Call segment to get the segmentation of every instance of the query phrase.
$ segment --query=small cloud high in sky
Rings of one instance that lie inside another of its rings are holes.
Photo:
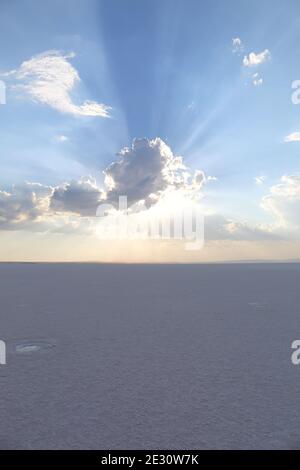
[[[267,48],[265,50],[259,53],[251,52],[248,56],[246,55],[243,60],[243,65],[246,67],[256,67],[264,63],[270,59],[270,52]]]
[[[243,52],[244,48],[244,46],[241,39],[238,37],[232,39],[232,49],[234,53],[239,53]]]
[[[65,260],[66,247],[73,247],[68,256],[69,260],[151,261],[153,252],[158,253],[161,261],[203,261],[237,259],[280,259],[300,257],[300,162],[300,107],[292,96],[299,92],[300,69],[296,60],[300,35],[298,24],[300,5],[297,0],[244,1],[153,0],[149,2],[134,0],[81,0],[51,1],[25,0],[21,2],[2,2],[0,6],[0,80],[1,88],[0,121],[1,154],[0,165],[0,259],[43,260]],[[205,247],[192,258],[184,249],[184,243],[170,243],[154,240],[145,245],[134,244],[110,245],[97,238],[97,209],[101,203],[117,208],[121,196],[127,196],[129,211],[149,214],[167,207],[174,209],[192,203],[202,208],[205,218]]]
[[[300,132],[294,132],[292,133],[287,136],[286,135],[285,142],[300,142]]]
[[[265,182],[266,178],[265,176],[261,175],[262,176],[257,176],[254,178],[255,182],[257,185],[261,185]]]

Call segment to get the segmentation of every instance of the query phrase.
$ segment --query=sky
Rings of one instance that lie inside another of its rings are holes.
[[[263,260],[299,260],[300,236],[300,71],[299,67],[300,5],[298,0],[143,0],[43,0],[0,0],[0,261],[192,262]],[[187,249],[187,240],[123,238],[102,235],[103,223],[115,221],[120,196],[126,196],[130,215],[150,221],[157,215],[164,218],[168,210],[179,213],[184,206],[203,211],[204,241],[198,249]],[[108,208],[104,218],[96,215],[100,204],[106,204]]]

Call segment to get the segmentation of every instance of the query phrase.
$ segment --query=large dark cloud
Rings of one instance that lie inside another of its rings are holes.
[[[199,190],[205,181],[205,177],[203,171],[198,171],[192,174],[184,164],[182,157],[174,156],[170,148],[160,139],[157,138],[152,140],[144,139],[135,139],[131,147],[123,149],[119,154],[119,159],[111,164],[104,172],[107,191],[106,196],[108,202],[115,204],[118,202],[119,196],[127,196],[127,200],[130,205],[139,201],[144,200],[149,205],[155,203],[163,193],[168,190],[181,190],[186,191]]]
[[[78,181],[72,180],[71,182],[55,188],[51,200],[50,209],[57,213],[64,213],[66,212],[75,213],[82,216],[95,216],[98,205],[103,197],[103,193],[92,178],[86,177],[81,179]]]
[[[38,183],[27,183],[13,186],[10,192],[0,190],[0,230],[16,230],[20,229],[45,231],[45,230],[76,233],[80,231],[92,233],[98,206],[103,203],[117,205],[120,196],[127,196],[129,205],[134,205],[146,212],[148,207],[163,202],[167,199],[172,201],[185,200],[196,202],[205,182],[209,180],[201,170],[192,172],[185,166],[181,157],[174,156],[171,149],[159,138],[151,140],[136,138],[130,148],[124,148],[113,163],[105,171],[105,188],[100,188],[92,177],[86,177],[63,184],[56,187],[44,186]],[[262,206],[276,217],[276,222],[265,227],[252,225],[239,221],[234,221],[220,214],[205,215],[205,240],[258,240],[282,236],[280,230],[283,225],[299,227],[300,176],[284,176],[278,185],[272,187],[269,195],[263,199]]]
[[[157,203],[166,191],[183,191],[190,194],[199,191],[205,181],[204,173],[198,170],[192,174],[184,164],[181,157],[174,156],[170,148],[160,139],[156,138],[152,140],[144,139],[134,139],[132,147],[122,149],[116,161],[109,165],[104,172],[105,178],[105,187],[103,191],[91,177],[82,178],[78,181],[73,180],[55,188],[51,200],[50,209],[57,213],[74,213],[83,216],[95,216],[99,204],[103,202],[118,206],[119,196],[126,196],[129,206],[138,202],[144,202],[148,206]]]

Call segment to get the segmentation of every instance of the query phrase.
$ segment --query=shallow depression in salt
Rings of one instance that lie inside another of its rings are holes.
[[[55,345],[52,343],[44,341],[36,341],[32,340],[34,341],[19,341],[15,346],[15,352],[19,354],[27,354],[39,352],[53,348]]]
[[[38,351],[42,348],[38,345],[20,345],[16,346],[16,352],[21,353],[29,353]]]

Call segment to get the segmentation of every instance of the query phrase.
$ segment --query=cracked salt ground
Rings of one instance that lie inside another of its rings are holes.
[[[101,448],[196,449],[283,449],[300,448],[299,368],[291,363],[291,342],[299,337],[300,264],[273,265],[207,265],[118,265],[74,264],[0,265],[1,337],[7,345],[7,364],[0,368],[1,399],[0,404],[0,449],[97,449]],[[268,310],[256,310],[256,304],[268,304]],[[28,305],[21,313],[14,305],[23,303]],[[19,280],[26,278],[26,289],[20,286]],[[27,352],[16,352],[17,346],[26,347]],[[42,345],[43,349],[30,348]],[[194,295],[187,295],[192,288]]]

